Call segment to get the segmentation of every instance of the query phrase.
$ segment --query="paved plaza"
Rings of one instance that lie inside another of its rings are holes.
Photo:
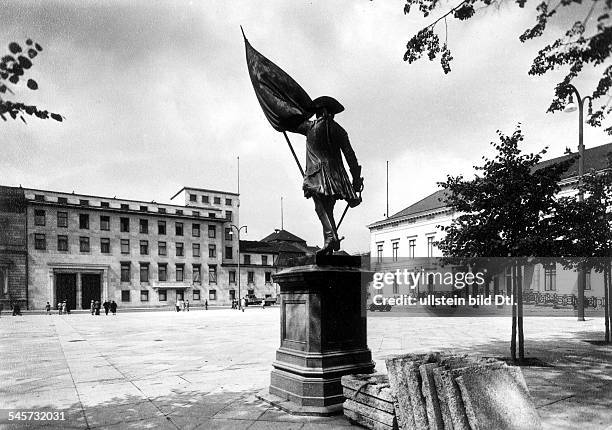
[[[341,416],[328,418],[296,417],[275,409],[256,399],[255,394],[268,385],[271,366],[279,340],[279,308],[256,308],[241,312],[228,309],[194,310],[190,312],[121,312],[114,316],[93,316],[89,314],[2,316],[0,320],[1,355],[0,390],[1,428],[57,428],[268,429],[345,429],[352,425]],[[549,429],[605,429],[612,425],[612,348],[592,341],[603,339],[603,318],[593,318],[579,324],[574,318],[534,318],[525,319],[526,354],[548,363],[551,367],[526,367],[523,371],[541,416]],[[400,317],[377,314],[368,319],[368,341],[379,371],[385,372],[383,357],[388,354],[440,350],[475,353],[491,356],[509,355],[510,320],[506,317],[460,318]],[[33,410],[64,410],[66,420],[61,422],[8,422],[6,409]]]

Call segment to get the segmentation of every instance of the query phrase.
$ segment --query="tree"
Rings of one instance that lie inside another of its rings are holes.
[[[528,261],[533,264],[536,257],[556,255],[559,251],[558,242],[560,224],[550,215],[555,213],[558,203],[557,194],[560,190],[559,182],[563,173],[575,162],[575,157],[544,167],[537,167],[546,149],[536,154],[523,154],[518,145],[524,138],[519,125],[510,137],[498,132],[500,143],[491,142],[497,153],[493,159],[483,158],[483,164],[475,167],[475,179],[467,180],[462,176],[447,176],[447,181],[439,183],[446,191],[446,204],[458,214],[448,227],[440,227],[446,234],[437,244],[447,261],[461,262],[466,265],[484,267],[490,270],[503,267],[498,263],[502,260],[512,271],[514,303],[513,308],[511,350],[512,359],[516,360],[517,333],[519,344],[519,360],[524,358],[522,303],[522,291],[519,268]]]
[[[593,271],[604,274],[605,342],[612,342],[611,302],[610,261],[612,246],[612,232],[610,215],[608,209],[612,201],[612,154],[608,154],[608,166],[606,170],[588,172],[583,178],[581,189],[584,194],[584,198],[582,202],[574,197],[565,197],[560,199],[555,218],[559,226],[568,226],[564,229],[558,228],[561,233],[559,239],[562,249],[561,254],[566,257],[560,260],[565,269],[574,269],[583,268],[585,273]]]
[[[29,105],[22,102],[6,100],[6,94],[16,95],[12,88],[13,88],[26,79],[26,73],[33,65],[32,60],[42,51],[42,47],[30,39],[27,39],[24,47],[15,42],[11,42],[8,46],[9,53],[0,59],[0,118],[7,122],[7,116],[13,119],[20,119],[25,123],[24,114],[36,116],[41,119],[46,119],[51,118],[60,122],[64,119],[60,114],[50,112],[33,105]],[[27,88],[31,90],[38,90],[38,84],[34,79],[28,78],[26,82]]]
[[[593,126],[601,126],[603,121],[612,111],[612,65],[608,60],[612,52],[612,20],[610,16],[612,5],[612,0],[586,0],[591,2],[590,8],[581,19],[576,21],[552,43],[543,47],[534,59],[528,73],[532,75],[542,75],[559,68],[567,68],[566,74],[556,87],[554,97],[547,112],[555,112],[564,108],[571,93],[568,84],[581,73],[587,65],[603,68],[597,85],[593,90],[590,96],[588,123]],[[448,19],[467,21],[475,15],[478,9],[500,4],[503,0],[457,0],[460,2],[423,28],[407,42],[404,60],[411,63],[421,58],[426,54],[430,61],[439,57],[444,73],[449,73],[451,69],[450,65],[453,59],[448,43]],[[562,8],[576,9],[582,0],[556,0],[553,7],[549,1],[545,0],[537,6],[536,22],[534,26],[525,30],[519,37],[521,43],[542,36],[548,25]],[[440,0],[406,0],[403,13],[408,14],[413,6],[417,6],[424,17],[428,17],[433,11],[441,7]],[[444,23],[444,43],[436,31],[437,25]],[[593,112],[591,108],[591,102],[602,99],[602,104]],[[516,0],[518,7],[524,8],[528,0]],[[607,133],[612,135],[612,126],[605,129]],[[597,16],[597,20],[591,19]]]

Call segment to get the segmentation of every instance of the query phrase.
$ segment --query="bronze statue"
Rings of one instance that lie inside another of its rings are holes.
[[[346,200],[349,207],[356,207],[361,201],[360,193],[363,185],[361,170],[345,130],[334,120],[334,115],[343,111],[344,107],[334,98],[327,96],[322,96],[313,101],[311,107],[317,118],[313,121],[306,119],[294,129],[287,130],[306,135],[306,170],[304,174],[303,186],[304,196],[313,199],[316,212],[321,222],[323,228],[324,244],[319,254],[329,254],[340,249],[340,241],[334,216],[334,207],[337,200]],[[352,183],[345,170],[341,154],[344,154],[352,176]]]
[[[330,254],[339,249],[341,240],[338,236],[337,230],[348,208],[360,205],[363,185],[361,170],[345,130],[334,119],[334,115],[343,111],[344,107],[332,97],[322,96],[313,101],[302,87],[285,72],[253,48],[245,37],[243,31],[249,75],[258,100],[266,117],[274,129],[283,133],[303,177],[303,190],[306,198],[312,198],[315,204],[315,209],[323,227],[324,245],[318,254],[323,255]],[[306,135],[306,171],[304,171],[287,136],[286,130]],[[347,206],[337,226],[333,211],[337,200],[347,200]],[[352,176],[352,182],[347,175],[342,158],[343,153]],[[316,120],[310,121],[312,115],[316,113]]]

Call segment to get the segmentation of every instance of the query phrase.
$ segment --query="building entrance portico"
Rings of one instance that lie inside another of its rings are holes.
[[[108,296],[108,268],[97,266],[85,266],[71,267],[58,265],[50,268],[49,302],[55,304],[66,299],[69,309],[90,309],[91,305],[91,301],[101,301]]]

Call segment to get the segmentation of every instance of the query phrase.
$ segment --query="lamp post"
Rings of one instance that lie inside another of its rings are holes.
[[[591,111],[591,104],[592,100],[590,96],[582,98],[575,86],[568,84],[568,88],[571,90],[570,95],[570,103],[565,107],[565,112],[573,112],[578,108],[579,114],[579,140],[578,149],[579,153],[578,166],[578,185],[579,189],[578,194],[578,201],[581,202],[584,200],[584,193],[582,186],[584,171],[584,153],[583,130],[583,122],[584,124],[583,111],[584,103],[588,98],[589,102],[589,114]],[[577,289],[577,305],[578,321],[585,321],[584,312],[584,292],[586,281],[586,274],[584,266],[584,262],[580,262],[579,267]],[[575,94],[577,101],[577,107],[573,102],[573,95]]]
[[[240,270],[240,233],[241,229],[245,228],[245,233],[247,233],[247,226],[245,225],[239,227],[231,223],[232,233],[234,228],[235,229],[237,233],[238,239],[238,246],[237,248],[238,252],[237,257],[238,255],[238,270],[237,268],[238,274],[238,309],[240,310],[242,309],[241,298],[241,286],[240,279],[241,281]]]

